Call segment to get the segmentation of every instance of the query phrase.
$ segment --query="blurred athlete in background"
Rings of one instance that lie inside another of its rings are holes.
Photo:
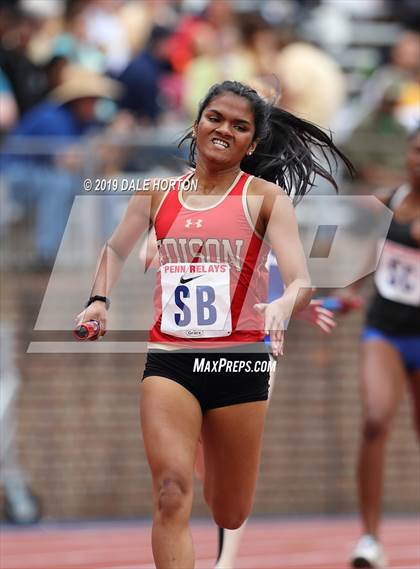
[[[408,181],[382,200],[394,213],[375,277],[375,292],[367,311],[366,324],[362,337],[362,356],[361,389],[363,408],[362,436],[358,468],[359,499],[364,532],[356,546],[351,559],[354,568],[366,567],[381,568],[386,566],[384,550],[378,538],[384,474],[385,447],[405,386],[409,385],[413,403],[415,430],[420,435],[420,203],[420,129],[411,136],[407,159]]]

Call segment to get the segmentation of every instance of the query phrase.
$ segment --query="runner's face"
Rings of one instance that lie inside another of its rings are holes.
[[[247,99],[232,93],[227,92],[213,98],[203,112],[199,122],[196,127],[197,146],[199,157],[218,163],[226,167],[239,165],[243,158],[249,151],[253,151],[256,145],[253,141],[255,130],[253,113],[250,104]]]

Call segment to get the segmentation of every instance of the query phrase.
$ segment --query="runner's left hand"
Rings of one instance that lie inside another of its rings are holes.
[[[270,303],[258,303],[254,305],[255,309],[264,315],[265,321],[264,325],[265,335],[269,334],[274,357],[275,356],[284,355],[283,347],[284,343],[284,339],[285,321],[290,317],[286,312],[284,304],[281,298]]]

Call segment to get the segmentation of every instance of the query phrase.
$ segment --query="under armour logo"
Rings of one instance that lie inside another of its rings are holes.
[[[190,228],[193,224],[196,228],[201,228],[203,223],[203,220],[201,219],[194,221],[190,218],[186,220],[185,226],[186,228]]]

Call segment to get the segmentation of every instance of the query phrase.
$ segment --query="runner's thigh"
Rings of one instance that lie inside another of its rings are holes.
[[[390,423],[396,412],[404,389],[406,374],[401,357],[397,349],[390,343],[384,340],[375,340],[364,343],[362,347],[362,363],[361,386],[364,415],[368,421],[379,426]]]
[[[146,453],[154,481],[155,490],[164,477],[174,476],[182,482],[188,485],[192,484],[193,469],[198,441],[202,423],[202,413],[199,403],[193,395],[177,382],[161,377],[149,376],[144,379],[141,385],[140,400],[140,410],[142,431]]]
[[[256,401],[217,408],[207,411],[204,416],[202,432],[205,462],[205,479],[204,492],[207,500],[214,513],[221,508],[227,511],[233,509],[246,510],[247,516],[252,505],[259,468],[263,432],[267,406],[267,401]]]

